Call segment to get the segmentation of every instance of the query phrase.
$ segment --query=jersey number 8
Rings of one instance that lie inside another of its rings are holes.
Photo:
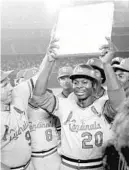
[[[48,142],[52,141],[52,131],[53,130],[49,129],[45,131],[46,139]]]

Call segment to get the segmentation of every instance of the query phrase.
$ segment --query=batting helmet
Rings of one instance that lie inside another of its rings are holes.
[[[117,70],[121,70],[127,72],[129,72],[129,58],[125,58],[127,59],[122,59],[120,63],[121,64],[115,64],[112,66],[115,71]]]
[[[74,69],[70,66],[63,66],[65,67],[61,67],[58,72],[58,79],[61,77],[66,76],[70,76],[72,74],[73,70]]]
[[[26,70],[24,74],[24,79],[27,80],[34,76],[34,74],[35,76],[38,71],[38,68],[34,67],[33,68],[27,69]]]
[[[26,69],[22,70],[20,70],[17,74],[17,78],[16,76],[17,79],[24,78],[24,75],[26,71]]]
[[[112,59],[112,61],[111,65],[120,64],[120,62],[121,62],[123,58],[119,57],[116,57]]]
[[[6,72],[1,70],[0,71],[0,81],[1,81],[5,80],[8,76],[9,78],[9,75],[15,70],[7,71]]]
[[[105,82],[106,78],[103,67],[103,64],[100,59],[96,58],[91,58],[93,59],[89,59],[87,63],[87,64],[91,66],[95,69],[99,70],[101,74],[100,80],[102,77],[102,84]]]
[[[85,64],[80,64],[76,66],[73,71],[72,75],[70,77],[71,80],[73,80],[77,78],[83,78],[81,77],[85,78],[84,77],[93,81],[96,80],[94,81],[98,81],[100,79],[100,75],[96,74],[96,73],[93,68],[89,65]]]

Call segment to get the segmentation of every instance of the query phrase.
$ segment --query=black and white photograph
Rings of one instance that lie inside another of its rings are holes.
[[[129,170],[129,0],[0,0],[1,24],[1,28],[0,35],[1,39],[0,72],[0,106],[1,110],[0,119],[0,169],[3,170]]]

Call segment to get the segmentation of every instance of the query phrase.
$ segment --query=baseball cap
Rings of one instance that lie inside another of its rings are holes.
[[[26,71],[26,69],[22,70],[20,70],[17,74],[17,78],[16,76],[17,79],[24,78],[24,75]]]
[[[76,66],[73,71],[72,76],[71,74],[70,79],[74,80],[76,78],[85,77],[91,80],[99,81],[98,80],[100,79],[100,75],[98,73],[97,75],[95,71],[90,65],[84,64],[80,64]]]
[[[101,60],[97,58],[91,58],[93,59],[89,59],[87,62],[87,64],[91,66],[95,69],[99,70],[101,73],[101,75],[103,79],[102,80],[102,84],[105,82],[106,78],[105,73],[103,68],[103,64]]]
[[[115,64],[112,66],[114,70],[120,70],[124,71],[129,72],[129,58],[125,58],[127,59],[122,59],[120,63],[121,64]]]
[[[112,59],[111,65],[117,64],[121,64],[119,63],[124,59],[120,57],[116,57]]]
[[[27,80],[34,76],[38,71],[38,68],[34,67],[33,68],[27,69],[24,74],[24,79]]]
[[[70,66],[63,66],[65,67],[61,67],[58,72],[58,78],[65,76],[70,76],[72,74],[73,70],[74,69]]]
[[[0,77],[0,81],[2,81],[8,77],[14,70],[8,71],[5,72],[5,71],[0,70],[1,76]]]

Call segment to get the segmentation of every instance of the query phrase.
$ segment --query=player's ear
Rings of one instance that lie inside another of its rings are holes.
[[[96,91],[98,84],[96,81],[93,81],[92,84],[93,91],[96,92]]]
[[[97,83],[94,81],[92,81],[92,86],[95,90],[97,87]]]

